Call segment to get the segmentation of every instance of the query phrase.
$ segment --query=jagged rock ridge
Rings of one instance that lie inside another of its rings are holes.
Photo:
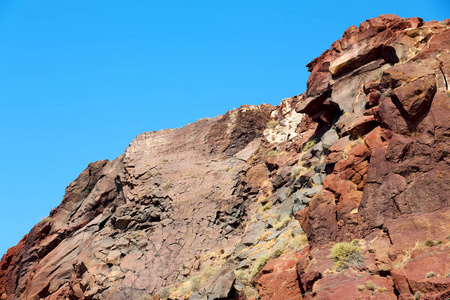
[[[384,15],[351,27],[326,51],[307,66],[311,74],[304,94],[283,100],[279,106],[244,106],[213,119],[201,120],[179,129],[140,134],[115,161],[100,161],[90,164],[66,190],[62,203],[3,257],[0,266],[0,299],[238,299],[286,299],[292,297],[322,299],[443,299],[450,297],[450,247],[449,171],[450,93],[450,20],[425,22],[418,18],[403,19],[392,15]],[[361,257],[353,264],[339,269],[330,257],[333,246],[357,239],[353,244]],[[368,275],[351,281],[347,280],[362,274]]]

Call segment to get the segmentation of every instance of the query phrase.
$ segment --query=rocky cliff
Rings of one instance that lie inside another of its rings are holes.
[[[144,133],[138,136],[117,160],[92,162],[67,188],[62,203],[4,255],[0,263],[0,299],[265,299],[446,299],[450,297],[450,181],[449,177],[450,123],[450,20],[425,22],[419,18],[403,19],[393,15],[383,15],[347,29],[342,38],[307,66],[311,74],[304,94],[283,100],[280,105],[243,106],[213,119],[205,119],[178,129]]]

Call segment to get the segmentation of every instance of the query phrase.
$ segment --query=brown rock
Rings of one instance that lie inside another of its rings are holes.
[[[309,201],[309,206],[294,215],[307,235],[310,247],[302,253],[290,253],[268,263],[255,279],[262,299],[284,299],[321,289],[305,298],[332,299],[409,299],[418,289],[425,294],[424,299],[444,299],[450,297],[448,283],[442,273],[448,268],[447,251],[432,253],[422,246],[425,239],[442,241],[440,249],[444,249],[448,233],[450,188],[449,173],[450,124],[448,82],[450,76],[449,21],[424,23],[420,18],[403,19],[393,15],[384,15],[351,27],[327,51],[307,65],[311,73],[305,94],[286,99],[276,108],[269,105],[245,106],[213,119],[205,119],[181,128],[139,135],[118,159],[93,163],[67,188],[61,205],[52,211],[49,218],[36,225],[17,246],[10,249],[0,262],[0,299],[136,299],[147,294],[154,294],[162,288],[200,274],[220,256],[238,262],[247,260],[269,242],[261,236],[267,232],[278,243],[294,230],[291,224],[277,233],[271,223],[280,212],[280,202],[286,212],[291,193],[302,194],[305,187],[292,184],[294,168],[301,165],[311,167],[309,171],[301,169],[300,179],[311,185],[323,183],[308,190],[320,191]],[[369,272],[401,262],[408,250],[414,259],[403,266],[351,280],[361,274],[352,269],[336,272],[329,251],[336,242],[355,240],[360,239],[365,271]],[[238,298],[232,266],[223,269],[204,287],[197,287],[191,298]],[[267,136],[267,121],[277,119],[280,128],[287,137],[279,143]],[[304,142],[315,139],[324,141],[305,154],[301,152]],[[293,107],[307,115],[291,119]],[[439,276],[423,278],[428,266]],[[267,156],[269,149],[276,149],[276,155]],[[265,206],[261,214],[261,204],[270,202],[273,207]],[[331,132],[332,138],[323,135]]]
[[[394,270],[392,273],[394,281],[399,288],[400,295],[406,298],[407,297],[420,291],[424,299],[445,299],[445,295],[450,294],[450,279],[444,275],[448,273],[447,267],[450,265],[449,256],[450,258],[450,249],[442,247],[426,247],[412,250],[409,261],[399,269]]]
[[[400,64],[388,69],[383,72],[383,76],[381,80],[381,85],[386,88],[390,88],[395,89],[403,83],[409,83],[414,81],[422,77],[429,75],[434,75],[434,71],[414,61],[411,61],[404,64]]]
[[[433,75],[428,75],[403,86],[398,87],[393,91],[392,96],[394,103],[399,103],[401,108],[402,108],[401,112],[406,112],[403,117],[413,120],[420,113],[428,111],[435,93],[436,93],[436,82]]]
[[[257,286],[261,300],[280,299],[286,299],[297,296],[301,293],[300,290],[295,266],[302,254],[293,252],[284,254],[280,257],[270,261],[261,271],[263,275],[258,279]]]
[[[376,299],[380,300],[389,299],[398,299],[394,292],[393,281],[388,278],[377,276],[365,276],[351,280],[356,277],[342,274],[337,274],[335,275],[330,275],[316,281],[313,287],[314,290],[321,290],[312,296],[307,297],[304,299],[337,299],[341,300],[348,299]]]
[[[383,97],[380,99],[380,103],[377,115],[378,115],[378,121],[382,123],[386,127],[395,133],[408,135],[410,132],[410,128],[408,122],[403,117],[397,107],[392,101],[391,98]]]
[[[338,226],[336,222],[336,207],[334,195],[330,192],[324,189],[323,189],[312,198],[309,204],[308,216],[306,222],[306,227],[304,229],[312,246],[320,245],[336,238],[338,230]]]
[[[390,133],[384,130],[380,127],[377,127],[365,136],[364,141],[369,150],[371,151],[376,148],[381,147],[386,145],[388,140],[390,139]]]

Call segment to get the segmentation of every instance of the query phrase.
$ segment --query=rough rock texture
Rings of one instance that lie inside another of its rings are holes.
[[[262,273],[258,280],[257,286],[258,286],[260,298],[263,300],[276,299],[286,299],[297,296],[300,292],[297,274],[296,273],[296,262],[301,257],[300,253],[293,253],[289,252],[282,256],[271,261],[265,265],[261,272]]]
[[[371,299],[409,299],[419,292],[426,299],[444,299],[450,288],[450,280],[447,274],[440,274],[435,284],[422,273],[435,257],[445,256],[448,251],[449,226],[450,182],[445,174],[449,172],[450,93],[448,88],[449,49],[444,42],[449,30],[449,21],[423,23],[418,19],[403,19],[390,15],[384,15],[348,29],[340,40],[309,65],[312,72],[306,93],[308,105],[300,103],[296,110],[308,114],[324,126],[336,126],[340,139],[329,148],[330,153],[325,161],[334,170],[323,180],[323,189],[312,198],[309,207],[295,214],[306,233],[313,250],[299,261],[297,268],[305,298],[332,299],[353,299],[366,297],[357,286],[362,279],[346,281],[340,272],[332,274],[333,266],[322,262],[333,244],[358,238],[364,240],[363,253],[364,265],[347,271],[353,278],[361,272],[375,272],[368,280],[385,289],[382,295],[373,294]],[[415,254],[425,252],[433,241],[437,241],[438,253],[401,265]],[[341,114],[335,123],[325,122],[321,115],[337,111]],[[449,269],[448,261],[442,260],[443,265],[434,269]],[[401,267],[391,267],[381,272],[375,270],[400,263]],[[319,112],[312,103],[320,104],[325,108]],[[412,250],[410,257],[403,255]]]
[[[0,299],[256,299],[407,299],[446,299],[450,297],[450,202],[449,155],[450,145],[450,20],[425,22],[418,18],[403,19],[393,15],[383,15],[345,30],[343,37],[307,66],[311,72],[304,94],[285,99],[278,105],[243,106],[213,119],[200,120],[179,129],[143,133],[134,140],[121,156],[114,160],[91,163],[67,189],[61,204],[4,255],[0,263]],[[331,255],[337,246],[354,248],[350,254]]]

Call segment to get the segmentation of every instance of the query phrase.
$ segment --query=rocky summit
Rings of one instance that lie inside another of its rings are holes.
[[[311,74],[304,94],[285,99],[278,105],[243,106],[212,119],[203,119],[179,129],[143,133],[135,138],[123,154],[114,160],[92,162],[67,188],[62,202],[15,246],[9,249],[0,262],[0,299],[111,299],[188,299],[192,300],[249,299],[278,300],[307,299],[450,299],[450,20],[424,22],[419,18],[404,19],[394,15],[383,15],[347,29],[339,40],[307,66]]]

